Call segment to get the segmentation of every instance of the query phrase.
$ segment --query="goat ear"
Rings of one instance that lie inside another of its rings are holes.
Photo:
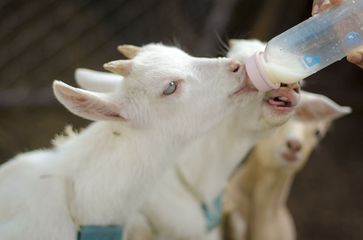
[[[110,94],[101,93],[97,93],[76,88],[74,88],[60,81],[53,81],[53,90],[55,95],[59,102],[63,104],[69,111],[83,118],[96,121],[99,120],[126,120],[126,118],[121,115],[121,109],[122,101],[114,97]]]
[[[296,116],[301,120],[310,121],[315,121],[324,120],[331,121],[348,114],[352,112],[351,108],[339,105],[329,98],[323,95],[310,93],[302,91],[301,94],[301,100],[295,111]]]
[[[87,69],[79,68],[75,70],[75,78],[76,82],[81,88],[92,91],[99,92],[111,92],[115,90],[121,83],[123,79],[123,77],[119,75],[111,73],[95,71]]]

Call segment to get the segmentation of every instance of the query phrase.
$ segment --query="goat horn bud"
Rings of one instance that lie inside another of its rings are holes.
[[[139,47],[132,45],[121,45],[117,47],[118,51],[124,55],[126,57],[130,59],[135,57],[138,53],[140,51],[140,47]]]
[[[238,40],[239,39],[231,39],[227,42],[229,43],[229,47],[233,47],[237,44]]]
[[[113,61],[106,63],[103,65],[104,69],[108,70],[109,71],[120,75],[125,77],[129,75],[131,71],[131,61],[129,60],[115,60],[117,61]]]

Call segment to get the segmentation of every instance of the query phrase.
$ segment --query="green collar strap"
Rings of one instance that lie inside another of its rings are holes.
[[[202,202],[201,206],[207,222],[207,226],[208,232],[212,231],[214,229],[218,226],[220,225],[222,216],[222,209],[223,193],[221,193],[215,198],[210,207],[206,203]]]
[[[77,216],[76,212],[76,208],[74,202],[75,197],[74,184],[72,180],[67,178],[65,181],[65,189],[67,200],[67,204],[69,213],[72,220],[77,229],[78,229],[77,240],[122,240],[123,234],[123,227],[118,225],[101,226],[93,225],[82,226]]]
[[[183,184],[184,186],[194,197],[196,199],[201,203],[201,208],[205,217],[207,225],[207,229],[209,233],[211,231],[221,223],[222,213],[222,208],[223,192],[218,195],[213,201],[211,205],[206,204],[206,203],[200,193],[198,192],[192,187],[183,174],[179,166],[177,165],[176,164],[175,170],[177,175],[179,179]]]
[[[77,240],[122,240],[123,233],[123,229],[122,227],[118,225],[106,226],[98,226],[91,225],[87,226],[81,226],[79,231],[78,234]]]

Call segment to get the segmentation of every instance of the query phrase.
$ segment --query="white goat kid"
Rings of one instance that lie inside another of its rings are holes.
[[[265,94],[256,92],[251,88],[245,101],[241,103],[239,109],[206,134],[187,145],[180,156],[170,156],[178,159],[177,167],[169,172],[163,177],[159,186],[145,204],[142,209],[141,214],[134,218],[134,223],[129,226],[128,239],[199,239],[215,237],[216,230],[209,234],[219,222],[220,209],[218,207],[220,197],[228,178],[241,159],[260,138],[271,131],[273,127],[281,125],[291,116],[293,108],[297,104],[299,88],[297,84],[283,87]],[[97,86],[102,85],[102,78],[96,85],[93,81],[99,73],[86,70],[79,70],[76,74],[77,81],[83,87],[97,90]],[[245,49],[245,53],[239,55],[237,59],[242,61],[264,45],[260,42],[254,41],[243,41],[240,45],[234,47]],[[106,82],[114,77],[108,75]],[[116,83],[121,79],[114,79]],[[237,49],[231,48],[232,52]],[[90,80],[88,84],[86,79]]]
[[[226,192],[224,206],[226,213],[224,233],[225,240],[235,239],[254,240],[296,240],[296,234],[294,224],[286,205],[288,196],[294,176],[303,167],[313,150],[325,134],[333,120],[343,116],[351,112],[350,107],[341,107],[325,96],[309,93],[303,93],[301,102],[296,110],[296,116],[281,127],[272,135],[259,142],[246,160],[246,164],[241,167],[232,178]]]
[[[106,69],[124,75],[125,79],[110,93],[97,93],[71,87],[56,80],[53,85],[56,98],[76,115],[96,121],[79,134],[53,149],[34,151],[18,155],[0,168],[0,240],[74,240],[80,226],[95,225],[124,225],[130,216],[139,208],[162,174],[173,161],[176,154],[183,144],[206,131],[235,109],[239,102],[244,101],[243,89],[246,85],[240,65],[237,61],[228,59],[208,59],[191,57],[179,49],[152,43],[141,48],[126,46],[136,57],[131,60],[118,60],[105,65]]]

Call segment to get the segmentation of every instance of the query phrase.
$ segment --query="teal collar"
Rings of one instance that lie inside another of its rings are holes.
[[[180,168],[176,165],[175,170],[177,175],[184,186],[194,197],[196,199],[200,202],[202,212],[205,217],[206,220],[207,230],[209,232],[211,231],[219,225],[220,225],[222,216],[222,206],[223,192],[218,195],[213,201],[211,205],[208,205],[203,199],[203,198],[200,193],[195,190],[189,183],[183,174]]]
[[[123,230],[122,226],[117,225],[107,226],[96,226],[91,225],[87,226],[81,226],[79,231],[78,233],[77,240],[122,240],[123,234]]]
[[[205,217],[207,222],[207,228],[209,233],[211,231],[220,225],[222,216],[222,207],[223,193],[221,193],[213,201],[211,206],[209,206],[204,202],[201,203],[201,206]]]
[[[67,200],[67,205],[70,216],[77,229],[78,229],[77,240],[122,240],[123,236],[123,227],[119,225],[99,226],[92,225],[82,226],[76,214],[74,200],[75,199],[74,184],[71,179],[65,179],[65,189]]]

